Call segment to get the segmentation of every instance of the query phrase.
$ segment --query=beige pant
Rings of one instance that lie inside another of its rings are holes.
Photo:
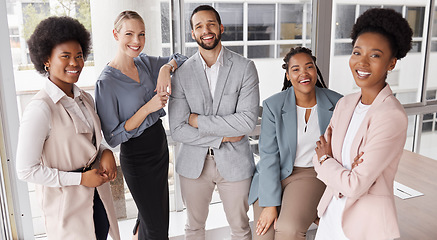
[[[317,217],[317,206],[322,195],[325,189],[325,185],[321,181],[316,178],[316,173],[313,168],[306,168],[294,167],[292,174],[288,177],[281,181],[283,194],[282,199],[282,205],[278,209],[279,214],[275,229],[274,230],[273,223],[265,235],[261,236],[256,235],[255,231],[257,223],[263,208],[259,206],[258,200],[253,204],[254,218],[254,240],[292,240],[296,239],[303,240],[306,238],[306,233],[310,225]]]
[[[251,181],[251,178],[242,181],[234,182],[226,181],[219,173],[214,160],[213,156],[207,155],[204,167],[199,179],[191,179],[180,176],[180,182],[183,201],[187,210],[187,220],[185,228],[185,239],[189,240],[193,239],[198,240],[205,240],[205,224],[209,210],[209,206],[215,186],[217,186],[221,200],[223,205],[227,220],[230,226],[232,240],[251,240],[251,232],[247,212],[249,208],[248,201],[248,194]]]

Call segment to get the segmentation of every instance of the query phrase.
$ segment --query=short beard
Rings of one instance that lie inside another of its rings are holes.
[[[220,35],[216,35],[216,38],[214,42],[211,46],[208,46],[203,43],[200,37],[199,38],[195,38],[196,41],[199,46],[206,50],[211,50],[215,48],[217,46],[221,39],[221,33],[218,34]]]

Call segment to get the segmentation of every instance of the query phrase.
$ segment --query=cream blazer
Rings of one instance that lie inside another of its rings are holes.
[[[394,239],[400,236],[394,199],[393,188],[393,183],[406,139],[407,126],[408,122],[406,114],[402,106],[394,96],[388,84],[378,94],[368,111],[352,143],[350,160],[352,161],[360,152],[364,152],[362,163],[350,171],[342,166],[342,145],[354,110],[361,97],[361,93],[351,94],[339,100],[333,114],[330,124],[332,131],[332,147],[333,159],[326,160],[321,166],[318,162],[317,154],[313,159],[317,177],[327,185],[326,189],[318,205],[318,215],[322,216],[327,208],[333,196],[338,197],[340,193],[347,197],[342,219],[342,227],[345,234],[350,240],[365,240]]]
[[[55,104],[43,89],[33,98],[44,100],[50,108],[51,114],[51,127],[50,135],[46,140],[42,151],[41,164],[51,168],[55,168],[64,171],[71,171],[80,168],[93,161],[100,155],[102,139],[100,121],[94,109],[94,104],[92,98],[89,94],[82,92],[82,99],[86,107],[92,116],[95,129],[94,133],[87,125],[85,125],[75,113],[71,113],[60,104]],[[93,218],[93,204],[94,188],[85,187],[81,185],[61,187],[49,187],[36,184],[36,190],[37,196],[42,208],[48,239],[61,239],[65,240],[90,239],[96,239]],[[99,195],[105,207],[110,225],[109,233],[114,240],[120,239],[118,226],[109,183],[106,183],[97,188]],[[100,161],[96,161],[93,168],[98,168]],[[91,143],[94,135],[96,144]]]

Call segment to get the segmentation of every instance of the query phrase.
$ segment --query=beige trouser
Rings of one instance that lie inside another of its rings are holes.
[[[217,186],[221,200],[223,205],[227,220],[230,226],[232,240],[251,240],[251,232],[247,212],[249,208],[248,201],[248,194],[251,181],[251,178],[236,182],[230,182],[225,180],[218,171],[213,156],[207,155],[203,170],[199,178],[195,179],[191,179],[180,176],[180,182],[183,201],[187,210],[187,220],[185,228],[185,239],[189,240],[193,239],[198,240],[205,240],[205,224],[209,210],[209,206],[215,186]]]
[[[254,240],[292,240],[296,239],[303,240],[306,238],[306,233],[310,225],[317,217],[317,206],[322,195],[325,189],[325,184],[316,178],[316,173],[313,168],[306,168],[294,167],[292,174],[288,177],[281,181],[283,194],[282,199],[282,205],[278,209],[279,214],[275,230],[273,224],[266,233],[265,235],[261,236],[256,235],[255,231],[257,223],[263,208],[259,206],[258,200],[253,204],[254,218]]]

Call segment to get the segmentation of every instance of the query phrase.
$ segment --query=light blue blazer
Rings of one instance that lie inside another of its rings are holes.
[[[260,138],[259,143],[260,160],[257,166],[252,181],[248,200],[251,205],[258,199],[260,207],[275,206],[281,206],[282,192],[281,181],[292,174],[296,154],[297,142],[297,120],[295,93],[292,86],[286,90],[278,93],[270,97],[263,102],[263,109]],[[333,91],[328,89],[316,87],[316,92],[318,119],[321,134],[324,133],[330,121],[334,109],[337,101],[343,96]]]

